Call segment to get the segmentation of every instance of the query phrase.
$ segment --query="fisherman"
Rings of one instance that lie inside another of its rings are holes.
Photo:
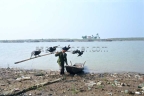
[[[67,48],[66,47],[62,48],[62,51],[60,52],[56,52],[55,56],[59,56],[58,60],[57,61],[58,65],[59,63],[60,69],[60,75],[64,75],[64,64],[65,62],[67,66],[68,65],[67,60],[67,54],[65,53],[67,50]]]

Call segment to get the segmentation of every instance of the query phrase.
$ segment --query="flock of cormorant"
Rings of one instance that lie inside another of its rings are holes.
[[[52,47],[48,47],[50,48],[46,49],[46,51],[52,54],[53,53],[57,50],[55,49],[59,47],[58,46],[54,46]],[[33,56],[36,56],[34,57],[39,56],[40,56],[41,50],[41,49],[34,51],[31,53],[31,57],[30,58]],[[73,49],[72,54],[78,54],[78,58],[80,55],[81,57],[84,51],[81,51],[77,49],[75,50],[74,51]],[[67,48],[66,46],[64,47],[66,50],[67,51],[71,48],[69,44]]]

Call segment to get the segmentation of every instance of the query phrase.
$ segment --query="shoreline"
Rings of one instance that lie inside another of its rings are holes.
[[[79,96],[98,96],[98,95],[102,96],[115,95],[113,96],[121,95],[125,95],[129,96],[133,94],[144,94],[144,74],[134,72],[130,72],[110,73],[84,73],[72,75],[65,72],[65,76],[60,76],[58,71],[42,70],[33,69],[31,70],[22,69],[14,68],[0,68],[0,96],[3,96],[7,94],[13,93],[13,94],[18,92],[35,85],[41,84],[45,82],[52,82],[52,81],[60,79],[59,81],[43,86],[39,87],[35,89],[31,90],[21,93],[21,95],[30,96]]]
[[[91,38],[83,39],[58,39],[60,38],[54,39],[24,39],[10,40],[0,40],[0,43],[29,43],[44,42],[96,42],[94,41],[100,42],[104,42],[119,41],[144,41],[144,37],[130,37],[128,38],[112,38],[98,39]]]
[[[117,73],[119,74],[124,73],[133,73],[144,74],[144,72],[132,71],[100,71],[91,69],[87,69],[87,67],[84,67],[84,68],[83,72],[87,74],[91,74],[92,73],[96,74],[101,73],[110,73],[108,74],[113,73]],[[42,69],[32,68],[28,68],[14,67],[0,67],[0,69],[7,69],[20,70],[38,70],[49,71],[53,71],[57,72],[60,70],[58,69],[47,69],[49,68]],[[66,73],[66,68],[65,71]]]
[[[102,74],[107,73],[111,74],[116,73],[120,74],[123,73],[133,73],[144,74],[144,72],[132,71],[101,71],[89,69],[86,68],[88,67],[84,68],[83,72],[86,74],[92,74],[90,73],[96,74],[100,74],[98,73]],[[11,68],[7,67],[0,67],[0,69],[7,69],[20,70],[30,70],[28,71],[32,70],[30,71],[35,70],[39,71],[37,70],[41,71],[39,70],[48,71],[59,72],[59,69],[46,69],[48,68],[42,69],[32,68],[28,68],[14,67],[9,67]],[[66,73],[66,68],[65,71]]]

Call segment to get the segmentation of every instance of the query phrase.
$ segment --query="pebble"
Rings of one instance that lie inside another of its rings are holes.
[[[5,86],[5,84],[0,84],[1,86]]]
[[[91,87],[88,87],[88,90],[91,90]]]
[[[35,95],[42,95],[42,93],[38,93]]]
[[[144,81],[144,77],[141,77],[137,80]]]
[[[112,96],[114,94],[111,93],[109,93],[107,94]]]
[[[139,75],[135,75],[135,78],[139,79],[141,77]]]
[[[144,91],[144,87],[140,88]]]
[[[138,92],[136,92],[134,93],[140,95],[142,93]]]
[[[53,91],[53,89],[50,89],[50,91]]]
[[[135,91],[141,91],[143,90],[139,88]]]
[[[76,74],[73,76],[76,77],[78,75]]]
[[[87,80],[84,79],[81,81],[85,82]]]
[[[127,90],[125,90],[125,92],[127,95],[129,91]]]
[[[124,91],[121,91],[122,94]]]
[[[144,87],[144,83],[140,84],[139,83],[138,88],[140,88]]]
[[[46,74],[42,73],[36,73],[33,75],[38,76],[44,76]]]
[[[89,87],[93,87],[96,83],[93,81],[89,81],[89,83],[85,83],[85,85]]]
[[[52,96],[52,94],[48,94],[48,96]]]
[[[127,93],[131,94],[135,94],[135,92],[130,91]]]
[[[115,86],[115,84],[112,84],[112,86]]]
[[[132,76],[128,75],[129,78]]]
[[[102,81],[100,81],[96,84],[98,85],[102,85]]]
[[[144,94],[144,91],[142,91],[142,94]]]
[[[111,76],[116,78],[117,76],[112,74]]]
[[[89,75],[94,76],[93,72],[92,74]]]
[[[18,88],[14,88],[14,91],[20,91],[20,89]]]
[[[111,84],[111,82],[107,82],[107,84]]]
[[[121,83],[121,86],[126,86],[126,84],[125,83]]]
[[[3,92],[4,95],[6,95],[10,93],[10,91],[7,91]],[[2,96],[3,96],[3,95],[2,94]]]

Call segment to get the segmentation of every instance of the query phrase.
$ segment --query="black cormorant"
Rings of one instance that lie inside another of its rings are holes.
[[[34,51],[31,53],[31,57],[30,58],[34,55],[35,57],[41,53],[41,49],[40,49],[36,51]]]
[[[55,51],[57,50],[55,49],[59,46],[53,46],[55,47],[50,47],[45,51],[49,51],[51,53]]]

